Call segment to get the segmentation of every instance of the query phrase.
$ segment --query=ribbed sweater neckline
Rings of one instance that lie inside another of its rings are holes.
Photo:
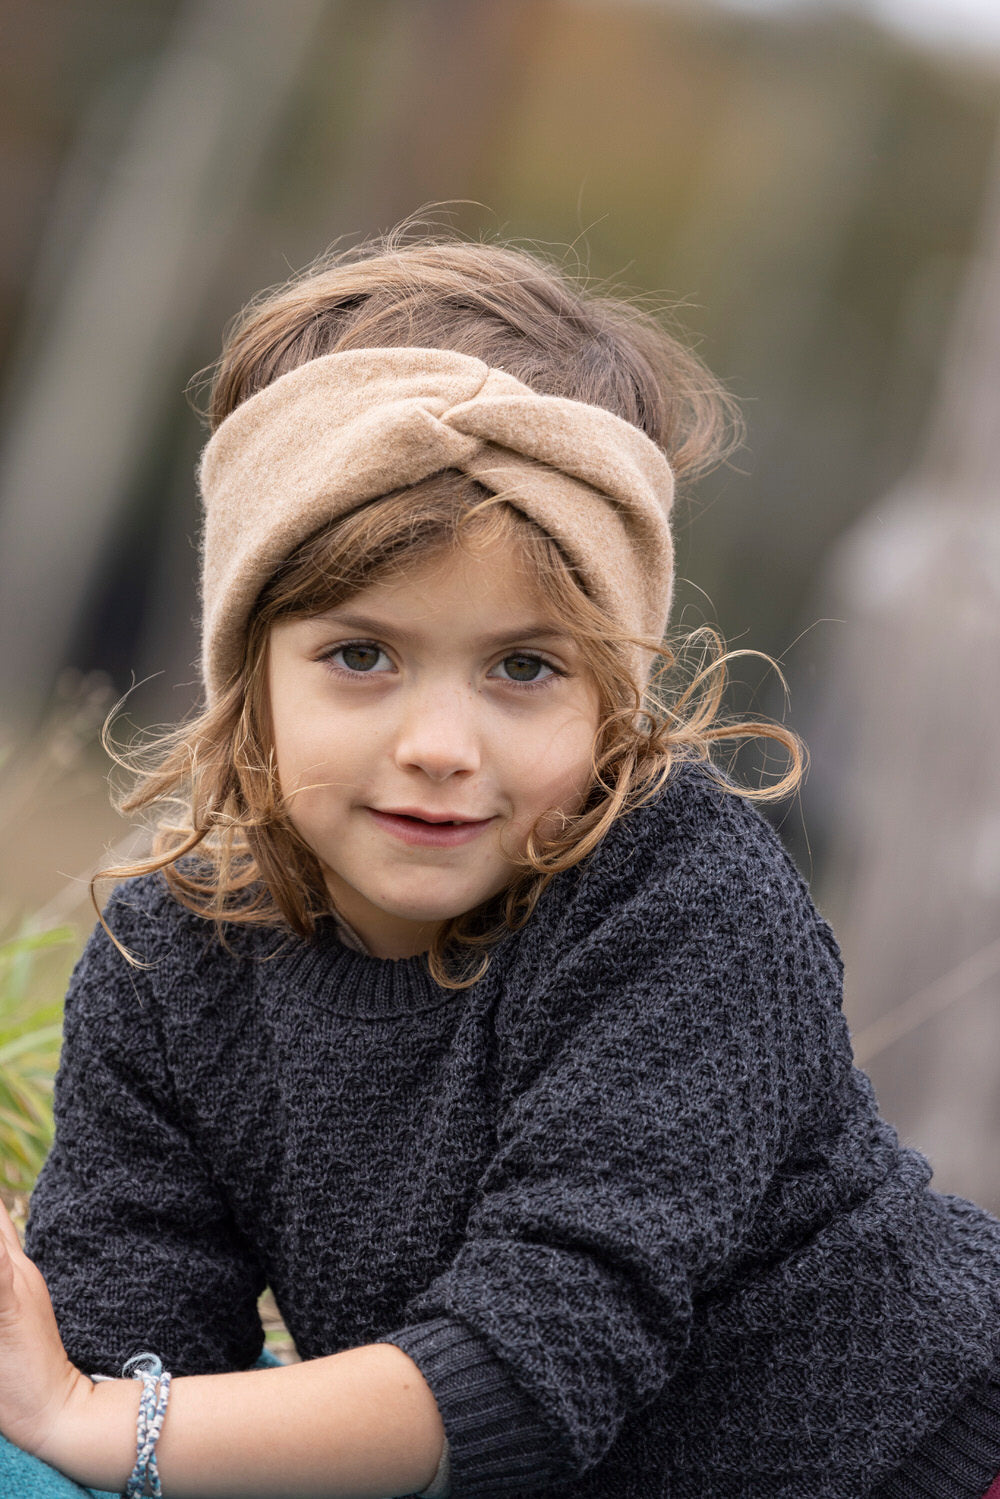
[[[430,975],[426,955],[395,959],[377,957],[346,947],[332,922],[323,922],[312,940],[295,939],[273,956],[266,965],[283,987],[289,985],[311,1003],[334,1013],[366,1019],[382,1019],[405,1016],[451,1004],[467,996],[468,990],[441,987]]]

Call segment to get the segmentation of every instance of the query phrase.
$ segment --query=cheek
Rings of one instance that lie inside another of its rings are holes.
[[[356,780],[363,757],[358,750],[358,736],[345,733],[342,724],[321,722],[301,714],[292,719],[275,719],[272,733],[279,787],[286,798],[297,792],[302,792],[302,800],[308,798],[311,787],[332,783],[337,785],[348,784]]]
[[[520,776],[525,812],[536,816],[547,810],[573,811],[586,794],[592,778],[594,741],[596,732],[596,713],[575,714],[555,732],[542,738],[521,761]]]

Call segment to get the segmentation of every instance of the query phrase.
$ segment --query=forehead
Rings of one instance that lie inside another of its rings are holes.
[[[541,586],[526,550],[511,537],[480,546],[457,544],[438,550],[426,557],[405,562],[378,577],[324,614],[334,619],[368,613],[415,624],[421,621],[455,626],[492,620],[500,627],[515,619],[565,634]]]

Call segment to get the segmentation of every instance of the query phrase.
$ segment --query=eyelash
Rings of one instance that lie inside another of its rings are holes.
[[[346,650],[358,648],[373,648],[381,655],[387,654],[382,647],[373,641],[359,639],[345,642],[323,653],[320,659],[334,674],[348,678],[355,679],[362,677],[385,675],[381,672],[361,672],[338,664],[334,659]]]
[[[497,665],[514,658],[537,661],[548,670],[549,675],[529,681],[520,681],[507,677],[491,678],[523,691],[541,689],[557,678],[566,676],[566,672],[536,651],[513,651],[501,658]],[[388,675],[374,670],[367,672],[357,671],[337,663],[334,658],[349,649],[361,647],[373,648],[383,655],[388,654],[376,641],[360,639],[344,642],[325,653],[321,658],[329,670],[335,675],[347,680]]]
[[[507,660],[515,658],[538,662],[547,669],[548,675],[528,681],[519,681],[508,677],[492,678],[492,680],[498,680],[522,690],[533,690],[545,688],[555,680],[566,675],[565,671],[561,670],[539,653],[532,651],[511,651],[496,664],[500,665]]]

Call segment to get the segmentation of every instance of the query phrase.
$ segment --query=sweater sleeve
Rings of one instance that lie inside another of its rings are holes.
[[[579,926],[585,933],[548,972],[544,946],[536,951],[536,978],[524,992],[506,997],[496,1019],[507,1091],[498,1142],[464,1241],[451,1263],[408,1308],[411,1323],[386,1338],[410,1353],[435,1393],[449,1439],[454,1499],[537,1490],[580,1477],[604,1457],[628,1414],[661,1393],[687,1346],[696,1300],[718,1286],[751,1239],[755,1213],[807,1115],[843,1063],[837,1041],[840,960],[784,854],[763,834],[760,867],[741,850],[699,849],[685,870],[648,868],[638,888],[616,901],[613,885],[593,880]]]
[[[63,1050],[55,1090],[56,1139],[32,1195],[26,1248],[45,1276],[69,1358],[85,1372],[118,1375],[126,1358],[139,1351],[153,1350],[174,1373],[190,1373],[252,1366],[263,1344],[256,1304],[263,1275],[236,1231],[226,1204],[186,1130],[174,1096],[157,1022],[154,980],[169,939],[170,917],[142,910],[142,883],[114,896],[106,917],[122,945],[150,963],[148,968],[130,966],[98,926],[73,974],[65,1006]]]

